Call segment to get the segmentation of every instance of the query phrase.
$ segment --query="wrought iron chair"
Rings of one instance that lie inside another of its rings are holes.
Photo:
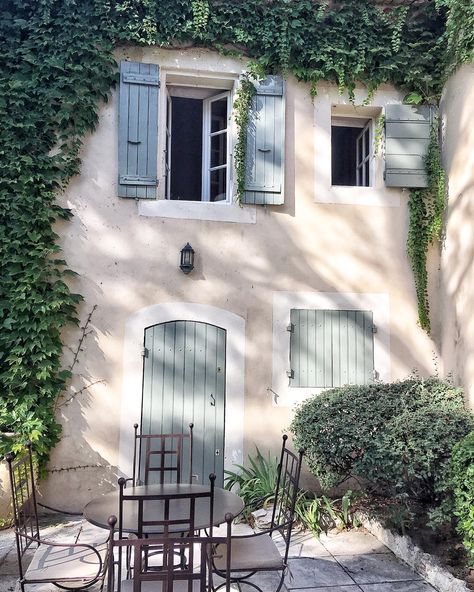
[[[187,538],[195,537],[196,521],[195,523],[196,504],[203,500],[206,513],[209,517],[209,523],[213,525],[214,515],[214,493],[216,476],[210,473],[209,478],[210,488],[196,492],[184,484],[179,486],[179,490],[171,493],[161,492],[150,493],[141,491],[137,493],[134,488],[126,489],[126,479],[122,478],[118,479],[119,489],[119,501],[118,534],[119,539],[124,538],[124,513],[127,512],[127,531],[131,532],[141,538],[151,537],[157,533],[165,538],[172,536]],[[163,556],[163,547],[155,546],[149,543],[145,559],[148,566],[151,556]],[[184,554],[180,553],[177,567],[184,568],[186,562]],[[127,573],[130,574],[130,557],[127,557]],[[162,569],[161,565],[156,569]],[[150,565],[149,570],[153,569]]]
[[[22,592],[24,592],[26,584],[51,583],[63,589],[76,589],[86,588],[100,581],[103,588],[105,572],[107,567],[107,541],[99,545],[76,543],[58,543],[42,539],[40,533],[37,506],[32,448],[28,443],[26,454],[16,458],[11,452],[4,457],[8,463],[12,497],[13,513],[19,572],[19,583]],[[35,546],[37,547],[29,566],[25,570],[25,553]]]
[[[284,435],[283,439],[274,497],[274,503],[270,528],[266,530],[250,535],[232,537],[232,555],[230,563],[231,581],[239,584],[244,583],[262,592],[261,588],[249,580],[255,573],[263,571],[281,571],[281,577],[275,592],[279,592],[283,584],[286,570],[288,566],[288,556],[292,530],[295,514],[295,505],[298,494],[303,450],[296,454],[287,449],[286,445],[288,436]],[[214,557],[214,570],[219,575],[225,574],[225,569],[228,559],[225,551],[218,548],[216,557]],[[283,541],[283,548],[281,553],[274,539],[274,535],[280,535]]]
[[[220,587],[225,586],[227,592],[230,592],[231,528],[233,518],[232,514],[226,514],[227,529],[226,536],[216,537],[212,536],[183,538],[174,536],[157,536],[152,538],[118,539],[114,537],[114,533],[117,519],[114,515],[109,518],[110,531],[109,544],[109,570],[107,592],[209,592],[214,589],[212,567],[212,555],[217,548],[226,550],[226,563],[222,572],[225,582]],[[118,549],[118,556],[122,555],[121,551],[125,548],[127,556],[133,557],[133,568],[129,574],[129,578],[122,581],[120,575],[120,570],[114,570],[114,549]],[[147,567],[150,547],[159,547],[163,549],[163,563],[161,569],[150,571]],[[180,570],[175,569],[173,560],[174,556],[185,554],[188,559],[187,564]]]
[[[136,485],[141,484],[149,485],[151,473],[157,473],[159,477],[159,483],[164,484],[168,475],[170,482],[178,483],[185,482],[191,483],[193,478],[192,469],[193,439],[193,423],[189,423],[189,433],[149,434],[138,434],[138,424],[134,424],[134,450],[132,482]],[[183,475],[186,460],[188,465],[187,475]],[[184,454],[186,445],[188,449],[188,453],[186,459]],[[159,463],[153,462],[156,457]]]

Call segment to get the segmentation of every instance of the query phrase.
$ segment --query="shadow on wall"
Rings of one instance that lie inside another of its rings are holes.
[[[134,200],[118,199],[115,189],[115,121],[112,102],[102,108],[98,130],[84,143],[82,175],[73,180],[63,199],[76,215],[70,222],[57,225],[68,265],[79,274],[72,288],[86,297],[80,311],[83,327],[96,304],[73,368],[74,378],[58,410],[64,438],[52,453],[48,479],[41,486],[45,498],[61,502],[60,492],[74,492],[63,501],[65,509],[78,509],[93,496],[116,486],[116,463],[119,439],[118,424],[122,379],[121,375],[123,330],[126,319],[137,310],[161,302],[197,302],[222,308],[244,317],[247,326],[245,428],[257,445],[267,447],[270,440],[278,449],[281,430],[289,426],[289,409],[272,409],[268,387],[271,383],[272,294],[276,291],[309,292],[390,292],[392,321],[389,337],[392,365],[398,368],[417,368],[422,375],[432,373],[431,361],[424,354],[431,349],[428,338],[416,327],[416,309],[413,282],[405,251],[407,224],[406,208],[372,208],[360,206],[314,204],[313,133],[302,133],[296,142],[294,125],[288,138],[290,155],[295,152],[293,173],[288,175],[285,206],[258,208],[256,225],[138,217]],[[196,270],[187,277],[178,270],[179,250],[189,241],[196,250]],[[65,366],[71,365],[83,333],[78,329],[65,332],[64,339],[71,349],[65,352]],[[262,420],[271,410],[271,420],[262,431]],[[406,310],[398,310],[402,303],[410,303]]]
[[[464,387],[468,405],[474,409],[474,320],[472,316],[472,303],[474,296],[474,183],[474,130],[472,126],[474,91],[474,69],[472,65],[461,68],[448,82],[444,90],[441,106],[443,117],[444,134],[443,149],[443,163],[448,176],[449,199],[446,217],[446,237],[441,259],[440,298],[439,316],[443,319],[443,328],[440,338],[442,356],[445,375],[451,375],[456,383]]]

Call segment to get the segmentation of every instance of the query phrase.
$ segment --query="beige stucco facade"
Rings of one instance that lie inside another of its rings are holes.
[[[147,325],[188,314],[189,318],[224,324],[228,328],[226,393],[233,410],[225,425],[231,444],[226,450],[226,463],[239,462],[255,447],[276,449],[282,432],[291,423],[293,402],[302,399],[287,389],[284,336],[282,336],[293,303],[346,309],[372,306],[378,330],[375,336],[375,369],[383,380],[403,379],[415,369],[422,375],[433,373],[433,354],[440,356],[430,338],[418,327],[413,279],[405,251],[408,215],[406,191],[384,187],[382,155],[373,158],[374,187],[331,188],[330,167],[331,110],[354,115],[350,102],[331,85],[321,85],[313,103],[308,87],[289,77],[286,83],[285,205],[268,207],[192,203],[140,202],[117,197],[117,92],[100,108],[98,129],[84,140],[82,174],[74,179],[60,201],[75,214],[71,221],[57,226],[65,259],[78,276],[70,282],[72,289],[85,297],[79,309],[82,328],[66,332],[66,364],[73,364],[74,378],[58,410],[64,437],[52,453],[48,478],[42,485],[43,500],[51,506],[79,510],[93,495],[114,488],[119,470],[126,471],[132,423],[140,420],[140,379],[142,336]],[[238,77],[246,64],[205,50],[168,50],[144,48],[121,52],[117,57],[158,64],[166,70],[190,72],[205,77],[210,71]],[[402,95],[389,87],[378,90],[369,110],[355,109],[373,118],[388,103],[401,101]],[[189,241],[196,252],[196,270],[185,276],[178,267],[180,249]],[[470,215],[466,178],[451,190],[464,196],[450,216],[453,221]],[[466,134],[467,95],[463,113],[454,108],[457,129]],[[451,149],[448,167],[473,157]],[[445,262],[451,267],[459,247],[453,246]],[[448,296],[455,290],[461,269],[453,275]],[[360,89],[355,103],[361,105],[366,94]],[[457,239],[449,233],[447,247]],[[469,310],[465,308],[467,330]]]
[[[441,269],[440,276],[441,296],[439,316],[442,320],[440,333],[441,351],[445,374],[453,377],[455,383],[464,386],[467,405],[474,410],[474,319],[472,313],[474,294],[474,128],[474,66],[466,65],[455,73],[445,87],[441,102],[441,111],[443,131],[443,164],[447,173],[449,201],[446,216],[446,235],[441,256]]]

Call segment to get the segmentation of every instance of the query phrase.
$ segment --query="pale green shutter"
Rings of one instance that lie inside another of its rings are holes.
[[[270,76],[256,84],[256,93],[252,100],[247,131],[245,191],[241,202],[248,204],[269,205],[278,205],[284,203],[283,187],[284,179],[284,157],[285,113],[284,84],[283,79],[278,76]]]
[[[324,388],[341,386],[347,384],[366,384],[372,382],[374,373],[373,322],[373,315],[371,311],[317,310],[300,309],[291,309],[290,314],[290,387],[305,387]]]
[[[421,106],[403,105],[387,105],[385,109],[386,126],[385,169],[385,186],[415,188],[427,187],[427,179],[425,163],[425,159],[428,149],[431,126],[435,112],[435,108],[425,105]]]
[[[157,173],[158,106],[159,78],[159,69],[157,65],[123,61],[120,65],[118,154],[118,196],[127,198],[156,199]]]

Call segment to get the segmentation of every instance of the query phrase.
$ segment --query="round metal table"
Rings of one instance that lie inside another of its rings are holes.
[[[112,515],[118,516],[119,508],[119,491],[113,491],[93,499],[84,507],[84,516],[86,520],[96,526],[109,529],[108,518]],[[226,514],[230,513],[235,516],[241,512],[244,506],[243,500],[238,496],[230,491],[215,486],[214,500],[213,522],[215,526],[224,523]],[[150,496],[163,494],[170,495],[182,495],[188,493],[200,493],[209,491],[209,487],[196,484],[165,484],[131,487],[125,490],[127,495],[133,495]],[[209,498],[197,498],[195,512],[195,529],[207,529],[210,525],[209,506]],[[138,521],[137,503],[133,501],[126,501],[123,505],[123,531],[128,532],[135,532]],[[189,502],[181,499],[174,499],[170,505],[170,518],[179,519],[189,514]],[[163,512],[163,502],[159,500],[149,500],[144,503],[144,520],[153,520],[153,516],[160,516]],[[153,527],[145,527],[144,532],[148,534],[161,534],[153,531]],[[179,526],[175,531],[179,532]]]

